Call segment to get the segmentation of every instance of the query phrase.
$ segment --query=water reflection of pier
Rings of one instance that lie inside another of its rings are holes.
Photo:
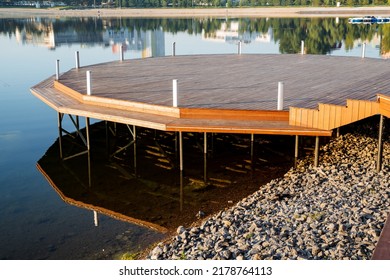
[[[58,155],[58,141],[51,146],[46,153],[37,163],[38,168],[58,194],[66,203],[93,211],[96,226],[98,222],[98,213],[163,232],[194,222],[200,216],[210,214],[226,207],[256,190],[261,181],[265,182],[282,175],[291,165],[293,161],[286,161],[286,155],[272,148],[274,144],[271,140],[261,139],[263,148],[257,151],[256,165],[252,166],[250,140],[236,135],[219,135],[210,139],[210,169],[207,182],[203,181],[201,148],[203,134],[191,133],[185,135],[187,158],[188,162],[185,177],[178,169],[178,150],[175,133],[163,132],[147,129],[137,128],[136,142],[130,126],[100,122],[90,126],[92,148],[90,155],[72,156],[62,161]],[[81,139],[73,136],[85,134],[84,128],[62,138],[64,158],[69,154],[82,154]]]

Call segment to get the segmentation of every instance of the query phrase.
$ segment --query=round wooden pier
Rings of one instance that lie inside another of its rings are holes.
[[[386,81],[390,74],[390,65],[384,60],[362,58],[303,55],[204,55],[202,56],[178,56],[118,61],[76,68],[60,75],[58,79],[50,78],[32,88],[32,93],[59,112],[169,131],[190,131],[296,135],[329,136],[332,129],[378,113],[377,93],[390,95],[390,84]],[[284,87],[282,110],[277,110],[279,81],[283,83]],[[91,93],[87,94],[86,70],[91,72]],[[173,104],[173,80],[177,80],[177,105]]]
[[[213,55],[177,56],[130,60],[124,60],[81,67],[77,63],[75,69],[59,74],[59,61],[57,61],[56,77],[51,77],[35,86],[31,89],[32,93],[58,112],[60,137],[64,131],[61,126],[63,114],[87,117],[87,127],[90,118],[134,126],[132,133],[135,141],[135,128],[138,126],[166,131],[175,131],[180,133],[185,132],[222,133],[239,133],[250,134],[252,143],[255,134],[296,135],[295,155],[297,158],[298,136],[316,136],[315,164],[318,165],[319,136],[330,136],[335,128],[378,114],[386,116],[390,115],[389,103],[390,87],[388,80],[390,73],[390,64],[385,60],[364,58],[304,55],[243,55]],[[83,140],[89,150],[88,133]],[[78,122],[72,121],[78,127]]]

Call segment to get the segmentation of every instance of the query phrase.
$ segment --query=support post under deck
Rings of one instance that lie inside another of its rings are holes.
[[[208,133],[204,132],[204,146],[203,150],[204,158],[204,182],[206,185],[207,181],[207,134]]]
[[[183,148],[182,137],[182,133],[183,132],[179,131],[179,154],[180,178],[180,211],[183,211],[183,204],[184,200],[183,187],[184,182],[183,181]]]
[[[319,136],[316,136],[315,142],[314,161],[314,166],[317,167],[318,167],[319,163]]]
[[[183,170],[183,150],[182,137],[182,133],[183,132],[179,131],[179,160],[180,172],[184,171]]]
[[[89,131],[90,121],[89,117],[86,117],[86,142],[87,146],[88,164],[88,171],[89,187],[93,186],[92,185],[91,174],[91,161],[90,144],[90,135]]]
[[[60,158],[62,161],[63,157],[62,140],[62,121],[64,114],[58,112],[58,122],[59,138],[59,152]]]
[[[294,159],[294,167],[298,166],[297,165],[298,158],[299,154],[299,137],[297,134],[295,137],[295,144]]]
[[[254,135],[252,132],[251,137],[251,171],[253,172],[255,169],[254,154]]]
[[[378,136],[378,147],[377,164],[377,172],[380,172],[382,167],[383,146],[382,137],[383,139],[383,128],[384,116],[382,115],[380,115],[379,131]]]
[[[137,144],[136,137],[137,137],[136,134],[136,127],[137,126],[133,125],[133,139],[134,145],[133,143],[134,153],[134,176],[137,177],[137,146],[136,148]]]

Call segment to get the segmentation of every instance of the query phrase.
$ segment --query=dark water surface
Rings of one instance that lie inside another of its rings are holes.
[[[139,250],[162,238],[163,234],[144,227],[99,214],[99,226],[94,226],[94,212],[81,205],[75,206],[65,202],[37,168],[37,163],[55,142],[58,136],[56,112],[31,95],[28,88],[55,73],[55,61],[59,58],[61,72],[74,67],[74,52],[79,51],[82,66],[119,59],[119,45],[125,44],[125,59],[171,55],[171,45],[176,42],[176,55],[200,54],[237,53],[237,42],[243,42],[243,53],[300,53],[301,40],[305,41],[307,53],[326,55],[345,55],[360,56],[362,43],[366,43],[366,57],[387,58],[390,50],[390,25],[348,25],[345,19],[201,19],[101,19],[96,18],[64,19],[27,18],[23,19],[0,19],[0,255],[0,259],[94,259],[115,258],[120,254],[127,251]],[[151,188],[149,193],[161,192],[167,183],[151,183],[147,173],[142,172],[142,164],[138,164],[145,188]],[[236,145],[246,147],[240,160],[242,168],[246,169],[248,141],[238,139]],[[187,174],[187,183],[195,186],[198,182],[200,174]],[[134,179],[122,174],[124,179],[117,184],[123,187]],[[128,162],[117,161],[132,170],[131,159],[133,154],[129,153]],[[145,143],[143,150],[155,149],[155,143]],[[56,186],[60,185],[66,180],[56,176]],[[233,181],[222,177],[228,172],[222,172],[220,182]],[[158,223],[163,217],[155,216],[152,221]],[[54,167],[61,174],[61,163]],[[141,207],[151,201],[137,202]],[[267,154],[256,154],[260,158],[266,158]],[[177,181],[172,181],[173,189],[177,187]],[[153,158],[152,153],[141,160]],[[190,135],[191,141],[196,141],[196,136]],[[176,215],[178,210],[172,208],[172,212]],[[83,167],[76,167],[76,174]],[[89,197],[87,190],[82,196]],[[177,192],[168,195],[174,198]]]

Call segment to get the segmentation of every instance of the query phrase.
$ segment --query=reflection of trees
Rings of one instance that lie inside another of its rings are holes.
[[[381,42],[381,54],[387,56],[385,57],[390,57],[390,25],[383,25],[380,30],[381,32],[382,39]]]
[[[10,35],[15,34],[15,30],[26,30],[27,33],[38,34],[48,28],[53,28],[54,32],[58,31],[69,30],[78,33],[99,33],[105,31],[106,29],[119,30],[127,29],[133,31],[161,30],[172,33],[183,32],[190,34],[212,34],[221,28],[222,23],[226,22],[235,21],[239,21],[239,33],[249,32],[266,33],[270,27],[273,29],[273,37],[275,42],[279,42],[281,53],[296,53],[300,52],[301,41],[304,40],[307,53],[316,54],[324,54],[328,53],[343,40],[346,51],[352,49],[354,42],[359,39],[369,41],[376,35],[382,36],[382,52],[388,53],[390,50],[390,25],[354,25],[348,24],[346,19],[342,19],[338,22],[333,18],[327,18],[323,19],[317,18],[291,18],[251,19],[247,18],[239,19],[212,19],[208,18],[204,19],[174,19],[170,18],[150,19],[139,19],[135,18],[121,19],[117,18],[113,19],[87,18],[72,18],[70,19],[0,19],[0,33]]]

